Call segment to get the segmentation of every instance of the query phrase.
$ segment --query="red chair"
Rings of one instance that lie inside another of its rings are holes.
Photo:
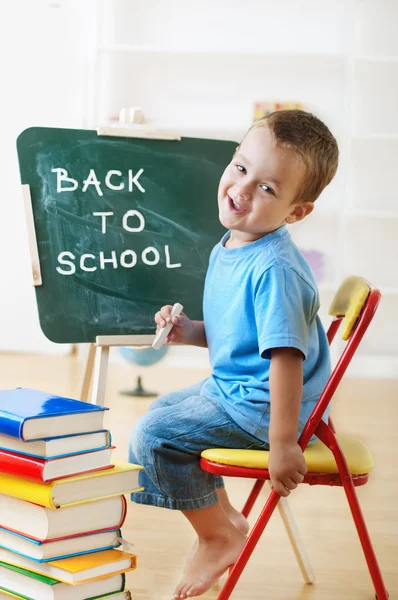
[[[345,435],[336,434],[331,420],[328,425],[321,419],[335,392],[359,344],[377,309],[381,296],[380,292],[363,279],[358,277],[348,277],[338,289],[328,312],[334,317],[327,334],[330,345],[342,321],[343,325],[342,338],[347,342],[334,370],[298,441],[304,453],[308,470],[303,482],[312,485],[342,486],[344,488],[375,589],[378,600],[387,600],[388,596],[354,487],[367,483],[373,464],[373,460],[369,450],[361,441]],[[200,461],[202,469],[211,473],[223,476],[254,478],[256,481],[242,511],[243,515],[248,516],[266,480],[270,479],[267,468],[269,452],[265,451],[225,449],[208,449],[202,453]],[[281,497],[273,489],[268,497],[260,514],[235,565],[230,569],[228,577],[216,600],[228,600]],[[306,448],[314,433],[319,439]]]

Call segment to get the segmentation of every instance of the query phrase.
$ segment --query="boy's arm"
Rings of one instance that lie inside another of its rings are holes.
[[[204,321],[191,321],[193,326],[192,339],[189,343],[196,346],[203,347],[208,347],[204,325]]]
[[[270,381],[270,397],[271,409],[269,435],[270,446],[269,467],[270,476],[273,487],[281,496],[286,496],[302,482],[307,470],[306,464],[300,447],[297,442],[298,436],[298,422],[302,397],[303,377],[302,363],[303,355],[298,349],[287,348],[276,348],[271,350]]]

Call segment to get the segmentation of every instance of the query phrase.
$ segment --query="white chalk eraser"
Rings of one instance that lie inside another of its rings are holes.
[[[155,338],[152,344],[152,347],[157,350],[163,345],[167,337],[173,326],[173,323],[169,322],[164,328],[160,329]],[[179,303],[175,303],[170,314],[171,318],[179,315],[183,310],[183,306]]]

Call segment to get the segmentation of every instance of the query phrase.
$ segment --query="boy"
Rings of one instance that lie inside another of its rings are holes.
[[[203,305],[204,321],[191,321],[185,314],[172,318],[173,327],[166,341],[209,347],[212,374],[206,381],[159,398],[135,426],[131,440],[130,461],[144,465],[140,482],[145,491],[131,495],[134,501],[183,511],[198,535],[198,543],[172,598],[182,599],[203,594],[238,557],[245,542],[248,523],[230,504],[221,479],[201,470],[199,464],[200,452],[211,447],[270,449],[269,469],[272,486],[282,496],[286,496],[302,482],[307,469],[297,439],[331,372],[327,339],[317,313],[320,304],[317,287],[309,266],[290,238],[285,224],[297,222],[311,213],[316,199],[335,174],[338,162],[338,150],[335,138],[318,118],[301,110],[276,112],[256,122],[246,135],[220,180],[218,193],[219,219],[228,231],[212,252],[206,277]],[[158,329],[170,322],[171,306],[165,306],[154,316]]]

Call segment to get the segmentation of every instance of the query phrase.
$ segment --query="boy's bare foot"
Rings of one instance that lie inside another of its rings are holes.
[[[173,596],[173,600],[181,600],[202,594],[208,590],[237,559],[241,552],[246,540],[246,535],[231,524],[221,530],[216,531],[210,538],[199,538],[199,542],[197,551],[190,564],[187,566],[182,580],[177,587]]]

